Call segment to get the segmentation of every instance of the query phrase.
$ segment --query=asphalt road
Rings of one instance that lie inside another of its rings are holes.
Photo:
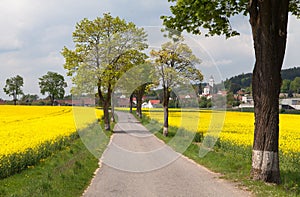
[[[241,190],[234,184],[220,178],[220,175],[212,172],[181,155],[173,150],[158,139],[136,120],[131,114],[122,112],[117,112],[119,122],[114,129],[115,132],[106,150],[103,154],[100,160],[100,167],[97,171],[90,185],[82,196],[102,196],[106,197],[113,196],[135,196],[140,197],[149,196],[160,196],[164,197],[173,196],[195,196],[200,197],[205,196],[232,197],[253,196],[249,192]]]

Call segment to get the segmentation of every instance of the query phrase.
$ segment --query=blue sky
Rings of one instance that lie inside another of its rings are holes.
[[[24,93],[37,94],[39,95],[38,78],[47,73],[47,71],[53,71],[65,75],[66,71],[63,68],[64,59],[60,53],[61,49],[65,46],[72,48],[72,33],[77,22],[84,18],[94,19],[106,12],[110,12],[114,16],[118,16],[128,21],[134,22],[137,26],[142,26],[150,29],[154,27],[159,28],[162,23],[160,19],[160,15],[170,15],[169,6],[171,5],[165,0],[71,0],[53,0],[49,1],[37,0],[1,0],[0,25],[1,25],[0,38],[0,98],[8,99],[3,90],[6,79],[19,74],[24,78]],[[225,79],[237,74],[251,72],[254,62],[252,40],[250,32],[250,28],[247,17],[238,16],[232,19],[232,26],[240,32],[241,36],[227,40],[223,37],[216,37],[204,38],[204,36],[189,36],[199,50],[199,58],[204,61],[200,67],[207,79],[211,74],[220,79]],[[283,68],[295,67],[300,64],[298,56],[300,48],[300,22],[293,17],[290,18],[287,52]],[[69,87],[73,84],[67,79]]]

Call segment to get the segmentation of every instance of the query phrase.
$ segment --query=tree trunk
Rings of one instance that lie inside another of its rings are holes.
[[[139,118],[142,118],[142,100],[144,93],[143,89],[138,89],[136,92],[137,108],[137,114]],[[141,88],[143,87],[138,87]]]
[[[254,180],[260,180],[280,184],[280,176],[278,150],[279,130],[279,98],[281,83],[281,70],[285,52],[287,32],[288,10],[288,0],[276,1],[268,0],[262,1],[254,0],[250,1],[249,7],[250,19],[254,43],[256,62],[254,67],[252,83],[254,104],[255,122],[254,141],[252,155],[252,164],[251,175]]]
[[[104,129],[108,131],[110,130],[110,125],[109,110],[109,103],[105,102],[104,103],[103,107],[104,119]]]
[[[164,106],[163,109],[164,107],[164,121],[163,134],[164,136],[168,136],[168,106]]]
[[[163,134],[164,136],[168,136],[168,124],[169,126],[168,121],[168,103],[169,105],[170,92],[167,87],[164,87],[163,90],[163,100],[164,116],[164,121]]]
[[[136,106],[136,114],[140,119],[141,115],[141,108],[142,102],[137,93],[136,98],[137,103]]]
[[[133,94],[131,94],[130,97],[130,102],[129,100],[130,104],[130,113],[132,113],[133,103]]]
[[[50,100],[51,106],[54,106],[54,96],[50,96]]]
[[[104,126],[105,130],[109,131],[110,129],[110,123],[109,112],[109,108],[111,100],[111,94],[112,90],[111,89],[111,85],[108,86],[108,88],[107,92],[106,97],[103,96],[101,88],[101,81],[99,78],[98,82],[98,86],[97,87],[98,91],[98,95],[103,105],[103,110],[104,122]]]
[[[104,115],[105,130],[109,131],[111,129],[110,125],[109,110],[110,105],[111,101],[112,89],[111,91],[111,86],[109,83],[108,87],[106,97],[104,101],[104,104],[106,113]]]
[[[114,102],[112,102],[111,109],[111,121],[114,122],[115,122],[115,109]]]
[[[111,122],[115,122],[115,115],[114,110],[114,106],[112,106],[111,113]]]
[[[17,103],[17,92],[13,92],[13,96],[12,94],[13,98],[13,102],[15,106]]]

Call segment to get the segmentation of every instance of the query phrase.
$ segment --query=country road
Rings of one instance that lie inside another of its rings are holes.
[[[220,175],[212,172],[181,155],[173,150],[158,139],[136,120],[131,114],[123,112],[117,112],[118,122],[114,129],[115,132],[107,148],[100,159],[100,167],[90,185],[82,196],[101,196],[107,197],[112,196],[135,196],[140,197],[149,196],[160,196],[164,197],[173,196],[195,196],[200,197],[211,196],[230,197],[253,196],[249,192],[241,190],[234,184],[220,178]]]

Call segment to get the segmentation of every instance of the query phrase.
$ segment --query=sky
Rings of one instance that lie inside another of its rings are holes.
[[[63,69],[64,59],[60,52],[64,46],[72,49],[74,45],[72,41],[72,32],[74,31],[76,23],[85,18],[92,20],[108,12],[114,17],[118,16],[124,19],[128,22],[134,22],[137,26],[145,28],[149,36],[161,28],[162,22],[160,18],[161,15],[170,15],[169,7],[170,3],[166,0],[52,0],[48,1],[42,0],[0,0],[0,25],[1,29],[0,34],[0,98],[5,99],[10,99],[3,91],[6,79],[18,75],[24,77],[24,85],[23,90],[25,94],[37,94],[42,98],[38,84],[38,79],[49,71],[57,72],[65,76],[68,84],[67,95],[72,85],[70,78],[66,76],[66,70]],[[202,61],[199,69],[203,72],[206,82],[211,74],[218,80],[224,80],[238,74],[252,72],[254,61],[253,45],[248,17],[240,16],[236,16],[231,20],[233,28],[239,31],[242,35],[226,40],[224,36],[206,38],[203,36],[186,35],[189,43],[197,55]],[[288,41],[286,54],[283,68],[289,68],[300,65],[299,57],[300,43],[300,22],[294,17],[290,17],[288,31]],[[155,41],[150,39],[149,45],[153,47],[159,47]]]

